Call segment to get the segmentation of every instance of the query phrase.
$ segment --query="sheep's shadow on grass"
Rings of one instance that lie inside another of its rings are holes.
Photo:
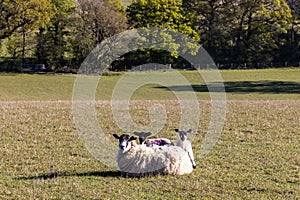
[[[96,171],[92,172],[87,172],[79,173],[73,172],[75,173],[67,172],[59,172],[45,173],[40,175],[34,176],[26,176],[15,178],[18,180],[35,180],[42,179],[40,180],[54,179],[60,177],[72,177],[70,176],[85,177],[91,176],[100,177],[121,177],[121,172],[119,171]]]
[[[136,175],[123,174],[119,171],[95,171],[93,172],[74,173],[66,172],[59,172],[47,173],[35,176],[28,176],[18,177],[14,179],[17,180],[42,180],[55,179],[61,177],[70,177],[74,176],[81,177],[90,177],[92,176],[97,177],[101,177],[120,178],[128,178],[137,179],[150,177],[155,176],[167,176],[164,174],[162,174],[158,172],[142,174],[139,175],[135,174]]]

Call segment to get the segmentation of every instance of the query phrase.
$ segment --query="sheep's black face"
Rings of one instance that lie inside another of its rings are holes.
[[[128,135],[122,135],[119,140],[119,148],[123,150],[127,147],[129,142],[130,136]]]
[[[130,147],[130,141],[136,140],[137,138],[133,136],[129,136],[128,134],[123,134],[119,136],[117,134],[113,134],[113,136],[117,139],[119,139],[119,148],[124,152],[130,149],[131,145]]]

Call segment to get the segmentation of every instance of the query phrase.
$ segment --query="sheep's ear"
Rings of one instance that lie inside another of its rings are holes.
[[[152,135],[152,133],[150,132],[146,132],[148,133],[145,133],[146,138],[147,137]]]
[[[145,135],[145,133],[143,132],[133,132],[133,134],[140,137],[144,137]]]
[[[192,129],[189,129],[185,132],[190,133],[192,132]]]
[[[179,132],[179,128],[178,130],[176,127],[175,132]]]
[[[139,136],[140,132],[133,132],[133,134]]]
[[[152,133],[150,132],[134,132],[134,135],[139,136],[141,138],[146,139],[147,137],[152,135]]]
[[[113,136],[117,139],[121,138],[116,134],[113,134]]]
[[[128,141],[132,141],[137,139],[137,137],[133,136],[132,135]]]

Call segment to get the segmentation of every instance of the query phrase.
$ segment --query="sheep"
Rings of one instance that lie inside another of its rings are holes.
[[[154,145],[161,146],[171,146],[175,145],[168,139],[164,138],[146,139],[153,134],[150,132],[134,132],[135,135],[139,137],[139,140],[140,144],[146,145],[148,147],[153,147]]]
[[[192,131],[191,129],[184,131],[186,130],[183,130],[175,129],[175,132],[179,133],[179,138],[177,142],[176,146],[180,147],[185,151],[188,153],[190,160],[192,163],[194,169],[196,168],[196,164],[194,160],[194,157],[191,143],[188,139],[187,141],[187,135]]]
[[[193,171],[193,167],[189,157],[187,153],[182,148],[175,146],[158,146],[148,147],[144,145],[138,145],[135,141],[137,137],[126,134],[119,135],[113,134],[114,137],[119,140],[119,149],[117,155],[117,161],[118,167],[121,172],[122,176],[126,176],[133,177],[137,176],[139,177],[147,175],[158,175],[156,174],[165,175],[178,175],[189,174]]]

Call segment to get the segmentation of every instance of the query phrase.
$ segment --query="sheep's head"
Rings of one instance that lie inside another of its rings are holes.
[[[129,136],[128,134],[123,134],[119,136],[117,134],[113,134],[114,137],[119,140],[119,147],[123,152],[123,153],[127,151],[131,148],[131,141],[136,140],[137,138],[133,136]]]
[[[183,141],[187,139],[187,136],[189,132],[190,134],[192,130],[191,129],[185,130],[183,130],[175,129],[175,132],[179,133],[180,139]]]

